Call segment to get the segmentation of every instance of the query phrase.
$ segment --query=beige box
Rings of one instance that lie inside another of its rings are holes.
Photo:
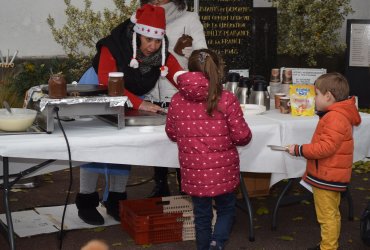
[[[256,197],[265,196],[269,195],[271,173],[253,173],[245,172],[247,173],[242,173],[242,174],[248,194],[249,197]],[[238,198],[242,198],[242,195],[240,191],[237,196]]]

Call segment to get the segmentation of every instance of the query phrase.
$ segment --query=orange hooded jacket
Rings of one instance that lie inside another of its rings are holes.
[[[307,165],[303,180],[315,187],[328,190],[339,191],[345,191],[350,181],[351,176],[353,159],[354,143],[352,132],[352,126],[358,126],[361,122],[361,118],[355,104],[355,98],[353,97],[343,101],[337,102],[329,106],[327,111],[321,116],[313,136],[310,144],[305,144],[296,147],[296,152],[307,159]]]

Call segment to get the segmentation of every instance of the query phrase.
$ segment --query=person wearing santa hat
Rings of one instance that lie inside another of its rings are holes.
[[[148,3],[154,5],[159,6],[165,9],[166,21],[166,35],[168,38],[168,44],[167,44],[169,52],[173,54],[184,69],[188,69],[188,58],[193,50],[207,48],[207,45],[203,26],[200,20],[198,13],[187,10],[188,8],[185,0],[141,0],[141,4],[143,5]],[[147,94],[145,98],[159,104],[163,107],[168,107],[173,95],[178,92],[177,88],[171,84],[167,79],[162,77],[158,79],[156,86]],[[160,167],[154,167],[154,175],[153,177],[155,184],[148,197],[156,197],[171,196],[167,176],[169,171],[168,168]],[[187,44],[185,48],[182,49],[180,53],[175,52],[175,47],[184,36],[191,39],[191,45]],[[176,173],[180,194],[181,192],[181,180],[179,168],[176,168]]]
[[[168,52],[165,31],[166,27],[165,12],[163,8],[147,4],[140,7],[130,19],[125,21],[112,30],[111,34],[96,43],[97,53],[93,60],[93,68],[97,74],[100,85],[108,85],[108,72],[123,72],[125,88],[124,95],[128,96],[132,104],[134,109],[156,112],[162,110],[161,107],[150,102],[144,101],[141,97],[153,89],[159,77],[166,77],[176,87],[176,78],[183,72],[181,67],[175,57]],[[76,205],[78,209],[78,215],[84,222],[94,225],[100,225],[104,224],[104,219],[96,208],[99,204],[99,195],[96,188],[99,173],[101,169],[105,170],[107,183],[109,180],[109,192],[103,200],[108,214],[119,221],[119,201],[127,199],[127,195],[125,191],[128,178],[129,166],[117,164],[92,163],[81,166],[80,171],[80,191],[76,197]],[[126,167],[126,174],[118,173]],[[98,171],[91,171],[94,167]]]

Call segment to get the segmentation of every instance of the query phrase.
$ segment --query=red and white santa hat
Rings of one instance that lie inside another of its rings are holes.
[[[132,43],[133,51],[133,55],[132,59],[130,63],[130,67],[138,68],[139,64],[136,58],[136,48],[137,50],[136,41],[136,33],[140,34],[144,36],[153,38],[158,39],[162,39],[162,59],[161,76],[166,76],[168,72],[168,69],[165,65],[165,37],[164,39],[166,25],[165,14],[165,10],[161,7],[156,6],[148,4],[145,4],[140,8],[132,15],[130,19],[132,23],[135,23]]]

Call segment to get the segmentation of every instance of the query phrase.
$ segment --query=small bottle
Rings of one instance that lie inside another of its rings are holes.
[[[67,84],[64,75],[60,74],[52,74],[49,79],[48,82],[48,92],[49,98],[57,99],[61,99],[66,97],[67,95]]]
[[[108,76],[109,76],[108,81],[108,95],[111,96],[123,96],[124,84],[124,78],[123,80],[124,73],[122,72],[110,72]]]

